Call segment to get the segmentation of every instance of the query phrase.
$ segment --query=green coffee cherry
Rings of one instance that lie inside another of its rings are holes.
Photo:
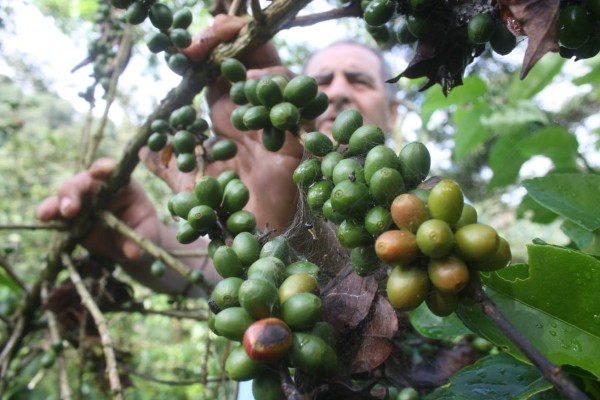
[[[236,59],[232,58],[227,58],[222,61],[220,67],[221,73],[228,81],[233,82],[238,82],[246,80],[246,68],[241,62]]]
[[[230,379],[237,381],[247,381],[256,378],[265,372],[266,368],[264,364],[249,357],[242,345],[237,347],[233,348],[227,358],[225,365],[225,369]]]
[[[243,272],[243,266],[239,258],[233,249],[227,246],[219,246],[215,251],[212,257],[214,267],[217,271],[223,278],[236,277],[240,277]]]
[[[256,319],[266,318],[278,314],[280,307],[279,295],[276,287],[270,281],[262,279],[250,278],[241,284],[238,294],[240,304],[250,315]]]
[[[473,43],[478,44],[482,44],[488,42],[491,38],[496,28],[497,27],[493,18],[490,14],[482,13],[473,16],[469,21],[467,28],[467,33],[469,38]]]
[[[315,323],[321,319],[322,302],[320,298],[314,294],[309,292],[301,292],[293,295],[286,299],[285,301],[281,306],[281,319],[293,330],[311,329]]]
[[[305,136],[304,141],[305,149],[312,154],[316,156],[325,156],[333,150],[333,144],[329,138],[324,134],[320,132],[315,131],[309,133]]]
[[[418,266],[396,266],[392,271],[388,277],[387,284],[387,296],[392,306],[399,311],[409,311],[418,307],[426,298],[429,292],[430,286],[430,282],[426,271],[422,268]]]
[[[355,130],[362,126],[363,120],[362,114],[357,109],[346,109],[339,114],[334,121],[332,128],[332,134],[334,139],[341,144],[347,144]]]
[[[243,266],[248,266],[258,260],[260,256],[261,246],[259,240],[252,233],[248,232],[241,232],[235,236],[232,242],[231,248],[233,249],[240,260]]]
[[[212,298],[219,309],[223,310],[230,307],[240,307],[239,299],[238,295],[240,286],[244,282],[241,278],[235,277],[229,277],[218,282],[215,286],[211,295]]]
[[[152,25],[159,29],[164,30],[168,29],[171,25],[173,21],[173,15],[169,7],[164,4],[159,3],[155,3],[150,7],[149,12],[149,17]]]
[[[433,259],[429,261],[427,272],[432,284],[440,291],[446,293],[457,293],[466,287],[469,281],[470,274],[466,264],[460,258],[452,256],[440,259]]]
[[[428,200],[428,204],[430,215],[434,218],[443,220],[448,223],[451,227],[454,227],[460,218],[464,204],[464,197],[461,188],[455,181],[448,179],[444,179],[436,184],[431,190]]]
[[[293,104],[297,107],[303,107],[312,101],[316,97],[318,90],[318,85],[314,78],[304,75],[298,75],[290,80],[283,91],[284,100]]]

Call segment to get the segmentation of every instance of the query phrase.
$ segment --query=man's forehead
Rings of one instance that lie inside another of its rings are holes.
[[[305,70],[306,74],[316,74],[341,69],[345,71],[362,72],[367,72],[371,75],[377,76],[381,70],[381,66],[379,58],[369,49],[361,45],[350,43],[340,43],[324,48],[313,55],[307,63]]]

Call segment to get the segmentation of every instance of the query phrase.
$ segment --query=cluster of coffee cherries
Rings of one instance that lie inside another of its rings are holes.
[[[458,37],[466,37],[470,43],[476,46],[489,43],[492,50],[501,55],[509,54],[516,47],[516,37],[506,26],[497,8],[491,8],[464,18],[456,18],[455,22],[447,22],[450,11],[447,2],[436,0],[411,0],[407,1],[385,0],[362,0],[361,4],[367,29],[377,42],[385,46],[394,40],[401,44],[409,44],[434,35],[452,34]],[[565,58],[587,59],[595,56],[600,50],[600,0],[579,1],[561,0],[558,22],[558,43],[560,47],[560,54]]]
[[[191,35],[187,30],[193,20],[193,16],[191,12],[188,8],[181,8],[174,12],[171,9],[168,5],[151,0],[110,0],[114,7],[126,10],[124,14],[124,19],[129,23],[135,25],[139,25],[148,18],[152,24],[158,31],[150,33],[145,40],[149,50],[153,53],[165,52],[165,58],[170,69],[181,76],[189,66],[189,62],[186,56],[180,53],[179,50],[186,48],[190,45],[192,40]]]
[[[182,192],[172,197],[169,202],[170,212],[181,220],[177,238],[181,243],[190,243],[200,236],[208,235],[211,239],[208,250],[216,270],[223,279],[215,286],[209,301],[211,312],[209,326],[215,334],[243,344],[233,349],[227,359],[225,368],[230,378],[239,381],[252,379],[256,398],[267,398],[259,394],[281,392],[280,377],[272,372],[274,366],[291,367],[310,372],[331,373],[336,369],[335,332],[332,325],[321,320],[322,306],[317,287],[319,267],[306,260],[290,262],[290,249],[286,238],[276,237],[268,241],[257,228],[255,215],[242,209],[249,199],[249,191],[233,171],[226,171],[216,177],[204,176],[197,181],[192,192]]]
[[[237,129],[242,131],[253,130],[262,130],[262,142],[265,148],[270,151],[278,151],[285,144],[286,130],[294,133],[298,132],[301,121],[313,120],[327,109],[328,99],[326,94],[318,91],[318,86],[314,78],[303,75],[299,75],[292,78],[282,74],[270,74],[257,79],[247,79],[245,66],[236,59],[230,58],[224,60],[221,64],[221,73],[232,85],[230,91],[230,99],[238,106],[231,114],[232,125]]]
[[[239,381],[253,379],[253,391],[256,398],[268,398],[260,395],[264,390],[281,392],[281,379],[271,371],[277,368],[295,368],[306,373],[326,375],[334,373],[337,366],[337,356],[335,350],[336,333],[332,325],[321,320],[322,306],[317,284],[319,267],[308,261],[289,262],[289,248],[285,238],[277,237],[263,244],[253,233],[246,231],[236,234],[230,245],[211,243],[211,255],[215,268],[224,279],[216,285],[209,300],[214,316],[209,319],[209,325],[216,334],[241,343],[239,347],[233,349],[227,359],[225,368],[230,378]]]
[[[197,116],[197,112],[192,105],[188,104],[172,111],[168,120],[162,119],[155,119],[151,124],[150,128],[152,132],[149,137],[147,143],[150,150],[155,151],[160,151],[164,149],[168,146],[176,155],[176,164],[178,169],[183,172],[190,172],[196,167],[197,163],[196,146],[202,144],[208,137],[206,133],[209,127],[206,120]],[[237,146],[234,141],[227,139],[221,139],[212,146],[210,154],[202,154],[208,160],[226,160],[232,158],[237,152]]]
[[[108,91],[112,75],[117,65],[116,57],[119,44],[122,38],[124,29],[124,23],[118,18],[114,18],[111,12],[109,4],[104,3],[100,3],[94,17],[93,22],[98,25],[100,31],[98,36],[95,40],[91,41],[88,47],[88,54],[86,62],[93,62],[93,71],[91,75],[94,82],[78,95],[91,104],[94,102],[94,91],[97,84],[100,84],[105,93]]]
[[[559,35],[558,33],[561,57],[568,58],[584,59],[593,57],[600,52],[600,1],[596,0],[591,0],[584,2],[562,2],[559,14]]]
[[[447,34],[451,31],[463,40],[469,40],[464,44],[481,45],[488,43],[497,54],[505,55],[511,52],[516,46],[516,38],[495,15],[492,9],[472,15],[466,20],[462,19],[455,23],[448,21],[448,17],[451,13],[445,8],[449,5],[440,0],[412,0],[404,2],[392,0],[363,0],[361,4],[364,19],[367,25],[367,29],[377,42],[385,45],[393,40],[400,44],[410,44],[422,39],[427,39],[432,36]]]
[[[335,143],[327,136],[319,132],[308,133],[305,138],[305,149],[314,156],[305,160],[294,170],[293,179],[306,192],[306,201],[312,213],[337,225],[337,236],[341,245],[351,250],[350,259],[355,272],[363,277],[372,274],[384,267],[390,269],[387,284],[387,294],[392,305],[399,310],[412,310],[425,301],[436,315],[447,315],[456,309],[460,292],[468,285],[470,274],[479,271],[491,271],[507,265],[511,258],[510,248],[492,227],[477,222],[477,211],[465,202],[461,187],[453,180],[436,178],[423,182],[429,173],[431,158],[427,149],[421,142],[413,142],[404,146],[398,154],[384,145],[386,136],[378,126],[363,123],[362,116],[356,109],[347,109],[338,115],[333,124],[332,133]]]

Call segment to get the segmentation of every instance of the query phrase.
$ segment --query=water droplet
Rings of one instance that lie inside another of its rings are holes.
[[[551,327],[556,328],[557,327],[557,323],[556,322],[552,322],[551,325]]]
[[[584,278],[588,280],[591,280],[592,279],[592,275],[589,271],[585,271],[587,272],[584,272]]]
[[[582,350],[582,346],[580,342],[574,339],[571,342],[572,350],[576,352],[581,352]]]
[[[567,349],[569,349],[569,345],[564,341],[563,340],[559,340],[559,343],[561,347],[562,348],[566,350]]]
[[[539,323],[539,321],[536,325],[536,327],[541,329],[542,327],[543,329],[544,325],[543,323]]]
[[[549,334],[554,337],[555,336],[557,335],[556,331],[551,330],[550,329]]]

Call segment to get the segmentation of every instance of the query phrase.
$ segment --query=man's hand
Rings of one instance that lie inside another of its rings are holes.
[[[104,181],[110,176],[116,165],[116,161],[109,159],[99,159],[93,163],[89,169],[76,175],[62,184],[56,195],[46,199],[38,206],[37,215],[40,220],[45,222],[53,220],[69,221],[75,218],[84,207],[88,206],[94,193],[100,185]],[[153,205],[137,182],[132,181],[116,193],[107,209],[137,232],[155,242],[159,240],[159,222]],[[142,254],[141,249],[134,243],[126,239],[111,229],[107,229],[97,224],[86,238],[83,243],[92,253],[114,259],[137,260]]]
[[[297,187],[292,180],[293,171],[300,162],[303,155],[303,147],[296,137],[288,132],[284,147],[276,153],[270,152],[263,147],[261,131],[238,131],[230,122],[230,114],[236,107],[229,98],[230,85],[223,77],[219,77],[208,89],[207,98],[210,109],[212,128],[218,138],[227,138],[235,141],[238,147],[238,153],[232,160],[213,162],[206,166],[205,171],[207,175],[215,176],[226,170],[235,170],[251,193],[250,201],[245,208],[256,215],[259,228],[264,228],[266,224],[282,232],[290,223],[296,210]],[[191,45],[183,51],[193,62],[202,62],[221,43],[233,40],[246,23],[244,18],[220,15],[215,18],[213,25],[194,37]],[[248,69],[247,78],[258,78],[264,75],[277,73],[292,76],[291,72],[281,65],[281,61],[272,43],[268,42],[248,54],[241,60]],[[157,153],[143,151],[139,155],[148,168],[168,183],[175,192],[193,190],[196,171],[185,173],[178,172],[173,157],[165,167]]]

